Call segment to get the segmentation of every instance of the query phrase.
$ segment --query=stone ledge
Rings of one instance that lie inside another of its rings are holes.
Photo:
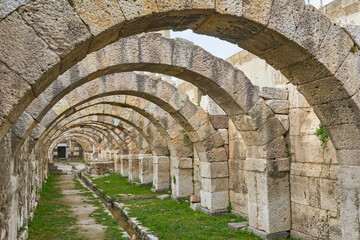
[[[275,240],[284,238],[288,238],[289,234],[289,232],[283,232],[271,233],[267,233],[263,231],[253,228],[249,226],[247,228],[248,231],[253,233],[258,236],[259,236],[265,240]]]
[[[226,213],[228,213],[228,211],[226,210],[214,210],[214,211],[204,208],[205,207],[200,207],[200,211],[202,211],[202,212],[211,216],[218,216],[222,215]]]
[[[113,207],[117,208],[125,219],[133,229],[138,236],[142,239],[151,240],[158,240],[158,238],[151,233],[148,228],[141,226],[139,222],[135,218],[131,218],[129,215],[129,209],[122,203],[113,202]],[[87,185],[100,195],[103,198],[109,202],[112,202],[109,196],[105,195],[101,190],[97,188],[95,184],[93,184],[92,180],[80,172],[79,177],[85,181]]]
[[[296,238],[298,238],[310,240],[316,240],[319,238],[313,237],[311,236],[297,231],[293,230],[290,231],[290,236]]]
[[[247,227],[248,223],[247,221],[243,221],[245,222],[240,222],[228,223],[228,227],[232,229],[239,230]]]

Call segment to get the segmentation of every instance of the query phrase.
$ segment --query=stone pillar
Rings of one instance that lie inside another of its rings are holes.
[[[153,180],[153,156],[148,154],[144,155],[142,155],[140,159],[140,179],[142,184],[147,184],[152,182]]]
[[[285,238],[289,235],[288,231],[290,230],[291,226],[290,197],[289,178],[289,173],[290,167],[288,158],[274,159],[259,159],[247,158],[245,162],[245,167],[248,186],[248,200],[249,222],[248,230],[267,239]]]
[[[178,199],[190,197],[193,193],[192,172],[193,168],[192,159],[190,158],[183,158],[171,157],[172,174],[171,178],[172,196],[173,198]]]
[[[228,211],[225,209],[228,207],[229,203],[228,176],[229,178],[228,161],[224,161],[222,162],[200,162],[201,189],[200,191],[201,205],[201,211],[211,215],[220,215]]]
[[[135,181],[141,179],[139,178],[140,172],[139,155],[135,154],[129,156],[129,181]]]
[[[170,161],[169,157],[165,156],[154,156],[153,159],[153,183],[154,189],[151,190],[156,191],[161,191],[169,189],[170,185]]]
[[[360,239],[360,235],[359,231],[360,227],[359,223],[360,219],[360,209],[359,205],[360,199],[360,166],[345,166],[339,165],[339,174],[340,200],[340,214],[342,235],[342,239],[351,240],[356,240]],[[354,152],[352,157],[356,158]],[[341,158],[339,162],[340,164],[342,159]],[[360,152],[358,150],[358,155]]]
[[[129,175],[129,155],[121,155],[120,158],[120,173],[122,176],[123,177],[128,177]]]
[[[115,153],[114,162],[115,173],[120,174],[121,174],[121,166],[120,155],[116,154]]]

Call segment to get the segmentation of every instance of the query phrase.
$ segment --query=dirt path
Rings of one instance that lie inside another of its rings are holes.
[[[60,178],[60,185],[62,192],[65,196],[62,201],[67,205],[70,206],[75,215],[77,215],[79,220],[76,226],[79,230],[79,235],[85,239],[96,240],[100,240],[104,239],[105,234],[104,233],[106,227],[102,225],[96,223],[94,218],[90,217],[90,215],[96,208],[91,204],[84,201],[86,199],[81,195],[81,191],[75,189],[75,186],[73,178],[75,176],[71,175],[62,175]]]

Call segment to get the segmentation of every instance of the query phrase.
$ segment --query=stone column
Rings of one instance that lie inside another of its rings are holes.
[[[140,176],[141,184],[147,184],[152,182],[153,180],[153,156],[148,154],[144,155],[142,155],[140,159]]]
[[[193,168],[192,159],[190,158],[183,158],[171,157],[172,174],[171,181],[172,193],[172,197],[176,199],[180,199],[190,197],[193,193],[192,172]]]
[[[154,156],[153,161],[153,171],[154,169],[153,176],[153,183],[154,189],[153,187],[152,191],[161,191],[169,189],[170,185],[170,161],[169,157],[165,156]]]
[[[120,158],[120,173],[122,176],[123,177],[128,177],[129,175],[129,155],[121,155]]]
[[[349,166],[339,165],[339,176],[340,198],[340,214],[342,235],[342,239],[351,240],[356,240],[360,239],[359,227],[360,215],[360,209],[359,205],[360,199],[360,166]],[[352,157],[356,158],[355,154],[353,153]],[[341,163],[341,159],[339,157],[339,163]],[[347,150],[342,150],[343,152]],[[358,150],[358,155],[360,152]],[[349,152],[352,150],[348,150]]]
[[[200,210],[208,214],[213,215],[220,215],[228,211],[225,209],[228,207],[229,203],[228,176],[229,178],[228,161],[223,161],[221,162],[200,162],[201,189],[200,191],[201,205]]]
[[[246,158],[245,165],[248,187],[248,200],[249,222],[248,230],[267,239],[285,238],[289,235],[288,231],[290,230],[291,226],[290,197],[289,178],[289,158],[273,159],[260,159]]]
[[[121,168],[120,155],[116,154],[115,153],[114,162],[115,173],[120,174],[121,172]]]
[[[140,172],[139,156],[138,154],[134,154],[129,156],[129,181],[135,181],[141,179],[139,178]]]

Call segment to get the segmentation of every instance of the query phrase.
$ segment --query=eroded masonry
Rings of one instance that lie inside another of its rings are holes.
[[[304,239],[333,239],[358,240],[360,236],[360,28],[360,3],[356,1],[344,1],[336,0],[319,10],[301,0],[145,0],[131,1],[123,0],[89,1],[71,0],[2,0],[0,6],[0,240],[19,238],[18,232],[32,220],[37,203],[37,195],[55,158],[84,159],[94,173],[113,171],[143,184],[153,183],[153,191],[172,190],[173,199],[190,199],[190,207],[214,216],[225,213],[230,202],[234,214],[246,217],[249,222],[248,230],[269,239],[285,234]],[[215,57],[199,46],[180,38],[172,39],[155,32],[169,29],[176,30],[192,29],[196,33],[213,36],[238,45],[244,50],[225,60]],[[329,140],[319,141],[319,130],[327,133]]]

